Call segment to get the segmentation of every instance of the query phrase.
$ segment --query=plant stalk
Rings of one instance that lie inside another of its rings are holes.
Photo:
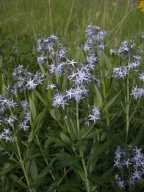
[[[76,119],[77,129],[78,139],[79,137],[80,131],[79,118],[79,105],[77,101],[76,104]]]
[[[20,149],[18,143],[17,138],[18,137],[14,136],[15,141],[18,154],[19,158],[19,161],[24,174],[28,188],[28,190],[29,192],[33,192],[32,188],[31,187],[29,179],[25,168],[24,162],[21,155]]]
[[[86,192],[90,192],[90,187],[89,182],[87,169],[86,164],[84,158],[83,152],[81,150],[80,152],[81,160],[84,172],[85,177],[84,181],[85,179],[85,182]]]

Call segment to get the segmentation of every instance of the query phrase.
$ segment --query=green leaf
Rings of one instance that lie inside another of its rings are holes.
[[[32,119],[36,119],[37,115],[35,103],[35,98],[33,93],[29,99],[30,107],[30,108]]]
[[[48,103],[44,100],[43,96],[41,96],[41,94],[37,91],[35,91],[35,94],[44,105],[47,106]]]
[[[38,176],[38,172],[37,165],[35,160],[32,160],[30,166],[30,172],[31,176],[34,181],[36,180]]]
[[[60,136],[61,140],[66,144],[71,144],[71,140],[70,139],[67,135],[62,132],[61,131]]]
[[[4,167],[0,170],[0,176],[6,175],[7,174],[16,168],[16,166],[14,164],[10,163],[5,163]]]
[[[78,170],[80,169],[80,166],[79,157],[73,156],[75,155],[71,155],[68,153],[62,152],[57,154],[56,155],[56,159],[58,160],[56,164],[57,168],[65,168],[69,166],[71,169]]]
[[[95,86],[95,92],[96,94],[94,98],[94,103],[97,107],[101,108],[103,103],[102,95],[101,94],[97,86]]]
[[[38,176],[38,172],[37,165],[34,159],[33,160],[27,161],[26,166],[25,165],[27,172],[27,174],[28,172],[31,177],[32,181],[36,181]]]
[[[27,189],[27,185],[22,181],[22,178],[16,176],[16,175],[13,174],[10,176],[11,180],[12,180],[16,183],[20,185],[22,187],[26,189]]]
[[[108,108],[110,107],[114,104],[116,100],[119,96],[121,92],[120,90],[119,93],[113,97],[111,97],[113,98],[109,100],[111,101],[108,101],[104,108],[104,110],[110,109]]]

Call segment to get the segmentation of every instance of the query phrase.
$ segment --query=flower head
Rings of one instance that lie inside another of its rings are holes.
[[[28,90],[34,90],[36,88],[37,84],[35,81],[35,79],[31,79],[31,78],[27,81],[26,86]]]
[[[0,97],[0,112],[4,112],[8,109],[11,109],[16,107],[17,105],[17,104],[13,99],[9,99],[5,97],[1,96]]]
[[[28,109],[29,105],[28,101],[26,100],[22,100],[20,103],[21,108],[25,111]]]
[[[135,43],[134,40],[129,40],[131,41],[125,41],[121,42],[120,46],[118,50],[118,54],[121,55],[126,54],[126,55],[130,53],[131,49],[135,47]]]
[[[134,185],[140,181],[142,179],[143,171],[135,170],[134,171],[130,177],[129,180],[130,185]]]
[[[11,127],[13,127],[15,122],[16,122],[17,119],[16,116],[13,115],[9,116],[9,117],[4,119],[5,123],[6,124],[10,126]]]
[[[60,93],[58,93],[54,95],[52,105],[55,107],[60,107],[61,106],[64,110],[64,107],[66,103],[66,96]]]
[[[133,61],[128,63],[128,69],[133,69],[137,68],[140,64],[141,60],[141,56],[137,55],[136,55],[134,56],[133,57]]]
[[[57,42],[58,42],[58,38],[54,35],[52,35],[46,38],[44,38],[38,39],[37,44],[37,51],[40,52],[51,51],[54,47]]]
[[[77,69],[77,71],[71,75],[68,76],[69,80],[73,80],[76,86],[78,86],[83,85],[83,84],[88,82],[91,81],[91,75],[87,69],[88,69],[87,66],[83,66],[85,67],[81,67],[80,69]]]
[[[40,56],[38,57],[37,58],[37,62],[38,64],[42,64],[45,63],[45,62],[47,58],[46,56]]]
[[[142,88],[134,87],[132,90],[131,94],[133,97],[133,98],[137,100],[138,99],[142,97],[143,95],[144,97],[144,89]]]
[[[34,74],[30,72],[22,66],[19,66],[15,68],[13,73],[13,77],[15,81],[15,84],[12,86],[11,91],[15,94],[19,92],[17,91],[23,92],[21,91],[28,90],[34,90],[38,85],[42,83],[44,79],[44,75],[40,72],[37,72]]]
[[[3,130],[2,131],[0,134],[0,139],[1,139],[7,142],[11,142],[12,140],[12,134],[10,130],[11,129],[6,128]]]
[[[140,73],[139,75],[139,79],[142,81],[144,81],[144,73]]]
[[[50,84],[48,84],[46,88],[46,90],[52,90],[56,88],[56,85],[52,83]]]
[[[49,65],[49,71],[51,74],[60,75],[63,73],[64,69],[64,67],[65,63],[58,63],[60,64],[55,65],[57,64],[53,64]]]
[[[29,112],[25,112],[23,118],[23,119],[19,126],[21,130],[22,128],[25,132],[28,128],[29,130],[30,125],[31,113]]]
[[[101,29],[99,26],[88,25],[85,31],[86,41],[84,44],[84,48],[83,46],[84,51],[94,51],[96,47],[97,48],[100,50],[100,51],[104,49],[105,45],[104,47],[104,37],[106,36],[106,32],[102,30]]]
[[[129,46],[128,41],[124,41],[122,42],[121,43],[121,44],[118,50],[119,55],[120,54],[124,53],[128,53],[129,51]]]
[[[93,121],[95,123],[99,118],[100,120],[100,110],[95,106],[94,106],[91,111],[91,112],[88,117],[89,122],[90,121]]]
[[[70,90],[66,91],[66,97],[68,100],[73,99],[77,100],[75,101],[78,102],[84,97],[87,95],[87,90],[83,87],[79,87],[79,86],[75,88],[71,88]]]
[[[122,178],[121,176],[117,175],[116,174],[115,178],[117,186],[122,189],[125,188],[125,182]]]
[[[94,69],[97,63],[98,63],[98,59],[96,55],[95,54],[91,54],[87,56],[86,61],[86,65],[87,65],[89,69]]]
[[[120,66],[122,67],[117,67],[113,69],[113,77],[119,79],[124,79],[127,75],[128,71],[126,66]]]

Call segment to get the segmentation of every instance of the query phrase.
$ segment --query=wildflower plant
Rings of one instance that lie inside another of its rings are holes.
[[[1,155],[4,160],[0,169],[1,178],[0,179],[0,185],[3,191],[14,191],[39,192],[47,191],[52,192],[83,192],[110,191],[122,189],[129,190],[136,187],[143,178],[143,152],[138,146],[129,145],[129,143],[134,143],[133,133],[139,137],[142,135],[137,129],[142,123],[135,124],[143,114],[138,109],[144,95],[142,63],[143,53],[138,51],[136,40],[126,40],[121,42],[118,47],[107,47],[106,40],[108,32],[105,31],[98,26],[88,25],[85,31],[85,39],[81,46],[80,53],[82,57],[75,59],[70,56],[68,49],[63,45],[58,37],[54,35],[38,39],[35,48],[36,56],[35,61],[37,70],[21,65],[16,65],[11,75],[5,85],[4,90],[0,97],[0,139],[2,150],[0,150]],[[117,147],[115,154],[113,152],[119,142],[124,142],[128,148]],[[6,188],[6,183],[13,183],[13,188]],[[113,170],[113,166],[117,170],[116,174]]]

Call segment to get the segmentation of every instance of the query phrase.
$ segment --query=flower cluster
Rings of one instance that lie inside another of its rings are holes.
[[[104,43],[104,39],[106,35],[106,32],[102,30],[101,29],[99,26],[88,25],[88,26],[85,31],[86,39],[86,41],[84,45],[84,50],[87,51],[93,51],[94,48],[99,50],[103,50],[105,47]]]
[[[115,175],[116,183],[120,189],[121,188],[124,189],[133,187],[133,186],[141,181],[144,177],[144,154],[141,149],[136,146],[129,145],[127,149],[123,148],[120,146],[118,146],[115,152],[114,164],[114,168],[118,170],[116,171],[119,171],[119,173]]]
[[[14,126],[14,122],[15,123],[17,119],[15,115],[10,115],[9,112],[13,110],[17,107],[17,103],[11,98],[6,97],[2,96],[0,96],[0,125],[3,127],[8,127],[6,128]],[[8,140],[7,138],[6,140]]]
[[[88,86],[90,82],[95,83],[93,84],[99,85],[99,81],[93,76],[93,72],[98,62],[98,51],[104,49],[104,38],[107,33],[99,28],[101,27],[89,25],[86,29],[85,33],[86,39],[85,44],[84,42],[83,50],[86,51],[86,56],[85,60],[82,64],[72,59],[67,56],[67,49],[61,44],[57,36],[52,35],[46,38],[38,39],[37,44],[37,50],[38,54],[37,60],[38,64],[49,64],[45,66],[52,80],[48,84],[46,88],[49,91],[53,91],[52,107],[62,107],[64,110],[64,106],[67,105],[70,100],[74,100],[79,103],[81,99],[88,95]],[[62,91],[58,89],[61,85],[58,84],[58,78],[66,76],[67,82],[70,86],[61,92]],[[56,79],[57,81],[53,80]]]
[[[110,53],[111,55],[115,55],[119,56],[123,58],[128,57],[131,55],[133,50],[135,49],[136,45],[135,41],[134,40],[130,40],[128,41],[126,40],[121,42],[119,47],[114,49],[110,49]]]
[[[69,75],[68,79],[69,77],[69,81],[70,80],[74,81],[75,85],[79,85],[77,86],[82,85],[85,83],[89,82],[92,78],[90,73],[87,67],[83,66],[85,67],[81,67],[80,69],[77,69],[77,71],[72,73],[73,74]]]
[[[55,64],[56,66],[54,67],[57,67],[60,62],[64,60],[65,60],[67,51],[65,47],[61,44],[57,36],[53,35],[50,36],[46,38],[44,38],[38,39],[37,44],[37,51],[39,54],[39,56],[37,58],[37,63],[40,64],[40,65],[45,63],[49,61],[48,60],[54,61],[53,66],[53,68]]]
[[[142,97],[143,95],[144,97],[144,89],[142,88],[134,87],[132,90],[131,94],[135,100],[136,100]]]
[[[15,82],[15,83],[8,88],[8,89],[10,92],[11,93],[15,94],[15,95],[19,93],[17,92],[22,92],[26,90],[34,90],[38,85],[42,84],[43,80],[44,80],[44,76],[41,72],[37,72],[34,74],[30,72],[26,69],[25,69],[23,65],[20,65],[16,67],[13,72],[13,78]]]
[[[0,113],[4,113],[6,110],[10,109],[15,108],[17,104],[16,103],[13,99],[10,99],[3,96],[0,96]]]
[[[133,55],[129,60],[128,58],[127,64],[126,66],[122,66],[113,68],[113,77],[117,79],[125,79],[123,78],[127,77],[128,72],[132,70],[135,70],[140,66],[141,62],[141,56],[139,55]]]
[[[29,91],[35,91],[40,84],[39,90],[48,91],[52,97],[51,102],[53,108],[57,108],[61,107],[64,111],[65,107],[70,105],[68,104],[75,103],[80,104],[81,100],[89,96],[90,85],[93,86],[100,86],[100,81],[95,78],[95,71],[96,67],[99,62],[99,58],[101,51],[105,49],[104,39],[107,33],[99,28],[101,27],[89,25],[86,29],[85,34],[86,39],[84,43],[83,50],[85,52],[83,61],[76,61],[68,56],[66,49],[55,35],[52,35],[46,38],[41,38],[37,40],[37,44],[36,48],[37,54],[37,63],[39,64],[41,71],[31,72],[26,68],[22,65],[19,65],[14,68],[12,75],[12,80],[7,89],[8,100],[5,96],[0,96],[0,122],[2,126],[1,139],[5,139],[5,141],[10,141],[8,135],[10,139],[10,132],[12,135],[12,130],[17,126],[21,130],[25,131],[29,130],[30,126],[31,116],[30,108],[28,100],[23,94],[24,92],[26,96]],[[89,122],[95,123],[100,117],[100,111],[95,105],[89,114],[87,118]],[[12,99],[8,97],[11,93]],[[20,101],[16,100],[21,97]],[[63,87],[63,83],[65,84]]]
[[[7,142],[11,142],[12,140],[12,134],[10,129],[8,128],[4,128],[0,133],[0,140],[3,140]]]
[[[121,42],[121,44],[118,50],[118,54],[120,55],[125,54],[130,54],[131,50],[135,47],[135,43],[134,40],[132,40],[128,41],[130,42],[126,41]]]
[[[2,96],[1,97],[1,104],[0,121],[1,131],[0,135],[0,139],[4,140],[7,142],[13,141],[12,140],[12,131],[14,128],[14,127],[18,125],[19,128],[24,130],[24,131],[28,129],[30,125],[30,120],[31,118],[29,106],[28,102],[25,100],[20,101],[20,103],[18,102],[16,102],[12,99],[7,99],[6,97]],[[18,114],[17,112],[18,110]]]
[[[131,73],[134,77],[134,75],[138,75],[138,79],[141,81],[144,81],[144,73],[140,68],[142,61],[143,51],[141,48],[137,49],[135,48],[137,47],[135,41],[133,40],[129,40],[131,41],[125,41],[121,42],[120,47],[116,49],[110,49],[110,54],[113,55],[120,57],[122,58],[120,60],[127,65],[122,65],[122,62],[121,65],[118,67],[114,67],[112,73],[113,78],[121,80],[120,79],[130,78],[128,79],[131,80]],[[137,100],[144,96],[144,88],[137,85],[135,85],[132,89],[130,95],[136,100]],[[140,71],[142,72],[139,72]]]
[[[132,62],[131,60],[128,64],[128,68],[129,70],[132,69],[132,70],[138,68],[136,67],[140,66],[141,60],[141,56],[139,55],[134,55],[132,58]]]
[[[37,40],[37,51],[40,52],[48,52],[53,50],[55,45],[58,41],[58,38],[54,35],[49,36],[51,37],[46,38],[42,38]]]

